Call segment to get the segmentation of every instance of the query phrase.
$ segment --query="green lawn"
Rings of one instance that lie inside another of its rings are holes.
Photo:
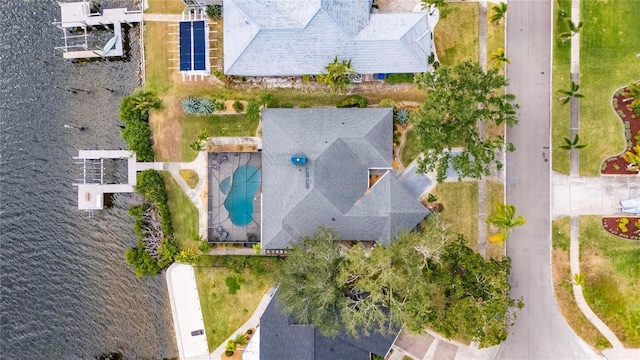
[[[186,8],[185,4],[180,0],[148,0],[148,8],[144,13],[169,14],[181,14]]]
[[[570,119],[570,104],[561,105],[558,90],[563,89],[568,89],[570,86],[570,41],[563,43],[557,38],[558,34],[566,30],[566,25],[563,21],[563,15],[570,18],[571,14],[571,0],[556,0],[554,3],[554,34],[552,88],[552,169],[560,173],[568,175],[570,167],[569,162],[569,158],[570,152],[559,148],[564,142],[563,137],[569,137]],[[589,101],[589,99],[585,99],[582,101]]]
[[[199,230],[198,219],[199,215],[196,208],[169,172],[161,171],[160,173],[164,180],[168,198],[168,204],[171,215],[171,221],[174,228],[176,241],[180,249],[190,248],[197,249],[199,245],[193,239],[194,234],[198,234]]]
[[[635,348],[640,347],[640,242],[622,239],[605,232],[601,225],[600,217],[594,216],[584,217],[580,217],[580,261],[581,273],[585,276],[586,282],[584,289],[585,298],[595,313],[610,327],[625,346]]]
[[[197,155],[197,152],[190,148],[189,144],[196,140],[199,133],[204,130],[209,132],[214,136],[254,136],[258,125],[258,120],[251,120],[244,114],[236,115],[218,115],[204,116],[184,115],[181,121],[182,129],[181,152],[183,161],[193,161]]]
[[[444,207],[442,214],[443,219],[450,223],[453,230],[464,235],[470,248],[477,252],[478,226],[478,185],[476,181],[462,182],[446,182],[437,185],[432,193],[438,197],[438,201],[442,203]]]
[[[268,275],[258,274],[248,269],[239,274],[229,269],[208,267],[195,267],[196,282],[198,289],[209,350],[212,351],[224,342],[236,330],[249,319],[262,298],[271,285]],[[230,294],[225,279],[234,277],[241,287],[234,294]]]
[[[553,245],[552,256],[552,268],[554,288],[557,303],[563,316],[567,322],[580,337],[594,348],[600,349],[611,347],[610,343],[606,339],[588,319],[584,315],[578,307],[573,294],[572,285],[567,281],[571,279],[571,275],[569,259],[570,233],[569,217],[563,217],[552,222],[552,241]]]
[[[178,171],[180,175],[184,180],[190,188],[194,189],[197,185],[199,181],[199,179],[198,175],[195,171],[188,169],[183,169]]]
[[[496,203],[504,204],[504,186],[502,182],[494,181],[486,181],[485,191],[486,207],[487,214],[490,214],[493,210]],[[504,256],[504,244],[500,244],[495,242],[488,242],[486,252],[487,258],[500,259]],[[487,238],[489,238],[490,234],[489,232],[490,228],[487,224]]]
[[[403,166],[407,167],[413,160],[417,158],[421,151],[420,150],[419,138],[416,131],[409,129],[406,133],[405,143],[404,143],[401,154],[401,161]]]
[[[476,62],[478,61],[478,2],[472,3],[449,3],[447,7],[442,9],[439,21],[434,30],[434,38],[439,60],[442,65],[450,66],[465,61],[470,60]]]
[[[640,5],[639,1],[619,0],[607,1],[581,1],[581,15],[584,25],[581,35],[581,46],[580,53],[581,91],[585,98],[581,101],[580,112],[580,135],[589,146],[580,152],[580,175],[598,175],[603,158],[622,152],[626,146],[623,133],[623,124],[611,108],[611,97],[615,90],[626,85],[635,80],[640,79],[640,61],[637,56],[640,51],[640,24],[639,17]]]

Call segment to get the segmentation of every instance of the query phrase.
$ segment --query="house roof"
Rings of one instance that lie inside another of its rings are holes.
[[[313,234],[319,225],[335,229],[344,240],[373,240],[386,246],[399,229],[412,230],[428,213],[427,209],[405,189],[392,170],[392,109],[346,109],[326,108],[321,109],[264,109],[263,116],[262,193],[262,248],[267,249],[284,249],[304,236]],[[379,169],[384,174],[373,187],[369,188],[369,172],[370,168]],[[292,156],[306,156],[307,164],[295,166],[290,160]]]
[[[270,0],[224,0],[224,59],[225,75],[278,76],[312,74],[320,74],[336,55],[340,59],[351,59],[353,70],[364,74],[425,72],[428,66],[428,56],[432,53],[433,45],[426,13],[382,14],[370,14],[372,0],[300,0],[296,1]]]
[[[312,325],[298,324],[294,318],[284,313],[276,294],[267,307],[260,320],[260,360],[267,360],[277,359],[282,360],[370,360],[370,353],[385,356],[393,344],[396,336],[386,336],[376,333],[372,333],[368,336],[362,336],[355,338],[343,330],[334,338],[326,337]]]

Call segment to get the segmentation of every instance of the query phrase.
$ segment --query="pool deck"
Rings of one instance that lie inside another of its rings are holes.
[[[241,226],[235,225],[231,222],[229,211],[225,208],[224,203],[228,195],[221,191],[220,187],[220,183],[226,179],[232,180],[235,172],[240,166],[247,165],[254,166],[261,170],[262,160],[260,152],[221,152],[217,153],[211,152],[208,156],[208,231],[210,240],[217,235],[216,228],[221,228],[228,234],[226,239],[220,239],[220,242],[247,242],[247,234],[252,233],[257,235],[259,240],[261,216],[260,217],[261,201],[261,184],[254,195],[253,206],[252,221],[246,226]],[[230,188],[234,187],[231,182]]]

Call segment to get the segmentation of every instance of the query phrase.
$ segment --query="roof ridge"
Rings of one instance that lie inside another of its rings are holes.
[[[408,30],[401,36],[399,40],[408,52],[413,55],[414,59],[422,64],[422,55],[429,56],[430,51],[429,53],[428,49],[423,49],[418,40],[423,38],[428,33],[432,30],[429,29],[428,23],[426,30],[421,33],[414,42],[416,47],[422,50],[425,54],[416,54],[413,50],[415,48],[406,43],[408,40],[406,38],[413,29],[420,24],[422,17],[416,17],[414,24],[410,26]],[[424,16],[427,16],[425,12]]]

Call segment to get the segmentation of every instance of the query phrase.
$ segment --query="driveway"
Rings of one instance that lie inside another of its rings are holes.
[[[507,67],[507,74],[511,83],[507,90],[515,94],[520,107],[520,124],[507,130],[507,137],[517,148],[516,152],[507,154],[506,163],[506,198],[527,221],[526,225],[514,229],[507,245],[507,253],[513,264],[510,280],[513,298],[524,298],[525,306],[518,314],[516,325],[512,327],[508,338],[502,345],[496,359],[595,359],[599,358],[568,326],[558,309],[554,297],[551,270],[550,161],[550,112],[550,93],[552,0],[541,0],[513,1],[509,0],[507,30],[507,55],[512,62]]]

